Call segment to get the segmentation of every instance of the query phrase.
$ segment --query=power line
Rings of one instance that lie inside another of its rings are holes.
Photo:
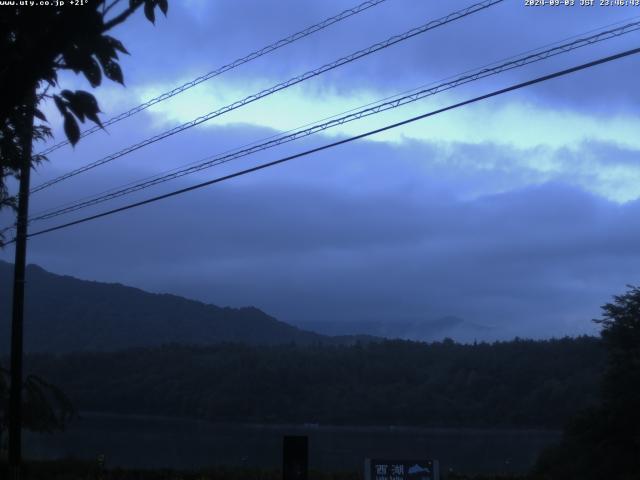
[[[114,160],[139,149],[200,124],[248,104],[339,67],[413,37],[485,9],[504,1],[505,0],[485,0],[461,10],[456,11],[438,19],[389,38],[318,68],[307,72],[240,100],[159,134],[84,166],[43,183],[31,189],[31,194],[49,187],[62,181]]]
[[[95,205],[178,178],[261,151],[308,136],[327,129],[415,102],[426,97],[481,79],[544,60],[551,57],[569,52],[573,50],[617,37],[640,29],[640,20],[620,27],[602,32],[525,56],[517,57],[505,63],[489,68],[481,68],[443,83],[402,96],[328,121],[273,137],[264,143],[256,144],[230,152],[206,158],[198,163],[141,181],[137,183],[133,182],[119,189],[115,189],[84,201],[78,201],[56,209],[50,209],[34,216],[29,221],[33,222],[49,219]]]
[[[413,94],[422,89],[465,75],[477,72],[479,70],[495,67],[504,62],[509,62],[529,54],[542,55],[542,49],[550,47],[562,48],[562,42],[577,39],[574,43],[593,40],[589,44],[609,38],[595,38],[609,34],[615,36],[630,33],[637,22],[632,21],[637,20],[640,16],[634,16],[563,38],[554,42],[507,57],[460,73],[456,75],[451,75],[442,79],[374,101],[347,110],[300,126],[293,129],[250,142],[238,147],[218,153],[218,157],[269,141],[294,132],[301,129],[343,116],[349,113],[409,94]],[[158,179],[180,171],[187,168],[215,158],[215,155],[200,160],[156,174],[118,186],[110,188],[99,193],[82,197],[77,200],[66,202],[60,205],[42,210],[33,216],[39,216],[62,209],[68,206],[74,206],[118,191],[131,186],[135,186],[141,182]],[[625,22],[631,22],[621,27],[606,31],[604,29],[625,24]],[[590,38],[580,38],[585,35],[592,34],[598,32]],[[10,226],[1,231],[4,232],[14,227]],[[577,48],[585,45],[575,45],[572,49]],[[619,34],[615,34],[616,30],[621,30]]]
[[[302,157],[361,139],[448,111],[516,90],[593,67],[599,65],[640,53],[640,48],[636,48],[602,58],[507,87],[489,93],[392,124],[354,136],[266,163],[171,192],[97,214],[29,234],[28,238],[59,230],[151,203],[195,190],[241,176]],[[14,240],[6,243],[14,243]]]
[[[387,0],[369,0],[339,13],[307,28],[266,46],[219,68],[196,78],[145,102],[102,123],[103,127],[108,126],[130,117],[158,103],[168,99],[215,77],[235,68],[281,48],[294,42],[311,35],[332,25],[380,4]],[[70,143],[67,139],[47,148],[38,154],[46,155]],[[96,125],[82,132],[80,138],[84,137],[101,130],[100,126]]]

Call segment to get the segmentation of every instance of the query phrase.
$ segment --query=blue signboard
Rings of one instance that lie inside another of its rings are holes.
[[[440,480],[438,460],[401,460],[379,459],[365,459],[365,480]]]

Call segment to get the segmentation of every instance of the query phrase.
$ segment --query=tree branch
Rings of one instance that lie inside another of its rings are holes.
[[[131,6],[126,9],[118,15],[104,24],[102,32],[105,32],[122,23],[144,3],[140,2],[133,6]]]
[[[106,17],[106,16],[111,9],[119,3],[120,3],[121,0],[113,0],[113,2],[108,6],[106,6],[106,0],[103,4],[103,18]]]

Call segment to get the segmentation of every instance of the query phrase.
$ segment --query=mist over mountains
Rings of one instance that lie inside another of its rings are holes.
[[[208,345],[223,342],[236,342],[251,345],[271,345],[291,343],[306,345],[321,343],[330,345],[351,344],[358,340],[369,341],[378,338],[400,339],[431,342],[450,338],[464,342],[491,340],[496,335],[495,327],[474,323],[455,316],[448,316],[409,321],[404,320],[376,321],[306,321],[302,319],[291,324],[280,321],[255,307],[232,308],[213,305],[175,295],[150,293],[140,289],[119,284],[82,280],[70,276],[54,274],[34,264],[27,266],[25,341],[26,351],[33,352],[106,351],[134,347],[151,347],[165,344]],[[13,264],[0,261],[0,311],[4,320],[0,322],[0,352],[8,352]]]
[[[387,338],[430,342],[443,340],[445,338],[452,338],[458,341],[467,342],[489,340],[495,338],[495,327],[471,322],[455,316],[444,316],[439,318],[410,321],[395,321],[391,322],[369,321],[324,321],[295,323],[298,327],[326,335],[352,335],[364,332],[370,335]]]

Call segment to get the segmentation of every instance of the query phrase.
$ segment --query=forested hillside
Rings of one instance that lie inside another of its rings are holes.
[[[463,345],[448,341],[430,344],[396,341],[350,346],[252,346],[229,344],[205,347],[167,346],[159,348],[130,350],[117,353],[80,353],[68,355],[30,355],[27,360],[28,369],[61,387],[70,397],[79,410],[195,417],[218,421],[290,423],[479,426],[559,427],[576,412],[596,402],[604,356],[599,340],[591,337],[538,341],[519,340],[489,344]]]
[[[256,308],[224,308],[168,294],[156,294],[119,284],[88,281],[72,277],[53,274],[35,265],[27,266],[25,337],[26,351],[37,352],[108,351],[125,348],[157,346],[168,343],[207,345],[225,341],[267,345],[294,342],[299,344],[322,343],[353,343],[356,339],[367,340],[365,336],[330,337],[299,329],[276,319]],[[0,261],[0,318],[10,319],[12,264]],[[0,323],[0,352],[7,353],[9,348],[9,320]]]

